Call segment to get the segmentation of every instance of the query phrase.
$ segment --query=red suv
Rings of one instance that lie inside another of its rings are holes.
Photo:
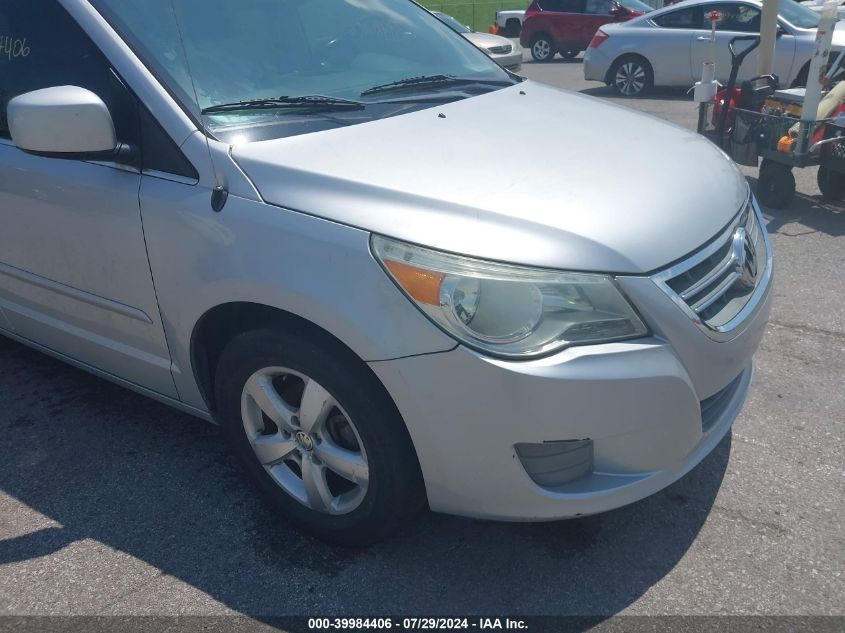
[[[617,21],[626,21],[653,10],[650,6],[638,0],[533,0],[526,11],[520,38],[523,47],[529,47],[534,60],[541,62],[551,61],[557,51],[565,58],[573,58],[586,49],[599,27],[607,23]]]

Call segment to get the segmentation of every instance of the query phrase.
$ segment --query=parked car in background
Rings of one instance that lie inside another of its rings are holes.
[[[816,12],[822,13],[823,4],[818,3],[814,0],[806,0],[800,3],[807,7]],[[840,0],[838,4],[837,10],[837,14],[840,20],[845,20],[845,0]]]
[[[525,10],[502,10],[496,12],[495,21],[495,25],[499,34],[509,38],[516,38],[520,36],[522,26],[525,16]]]
[[[529,47],[533,58],[540,63],[550,61],[557,52],[564,58],[573,58],[586,49],[599,27],[608,23],[626,21],[652,11],[651,7],[637,0],[533,0],[526,11],[520,38],[522,46]]]
[[[734,36],[760,32],[762,2],[758,0],[739,0],[732,2],[721,0],[688,0],[683,3],[662,9],[622,24],[608,24],[599,29],[586,52],[583,66],[585,79],[604,82],[622,96],[637,96],[645,93],[655,85],[688,87],[701,78],[702,66],[710,50],[711,28],[706,16],[713,10],[722,16],[717,25],[715,48],[716,78],[726,84],[731,68],[729,42]],[[778,20],[779,28],[774,57],[774,71],[782,86],[805,85],[820,16],[808,8],[790,0],[781,0]],[[756,76],[758,50],[754,50],[745,60],[738,75],[740,81]],[[845,30],[839,22],[833,34],[833,51],[845,51]]]
[[[458,33],[487,54],[500,65],[512,72],[516,72],[521,69],[523,55],[522,48],[505,37],[493,34],[476,32],[450,15],[437,11],[432,11],[434,15],[453,30]]]

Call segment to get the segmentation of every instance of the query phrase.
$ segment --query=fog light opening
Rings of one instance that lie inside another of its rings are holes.
[[[540,486],[552,488],[567,484],[593,473],[593,442],[590,438],[579,440],[569,440],[551,441],[540,443],[522,443],[514,445],[516,452],[526,472],[533,481]]]

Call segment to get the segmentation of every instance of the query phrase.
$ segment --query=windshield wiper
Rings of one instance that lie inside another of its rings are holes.
[[[415,87],[460,86],[477,84],[493,86],[506,86],[513,85],[513,82],[505,80],[490,80],[475,78],[462,78],[451,75],[441,74],[425,75],[408,78],[388,83],[375,86],[366,90],[361,93],[361,97],[375,94]]]
[[[357,101],[319,95],[305,95],[303,96],[286,96],[248,100],[215,105],[202,109],[201,114],[209,114],[236,111],[295,108],[301,108],[324,111],[335,110],[363,110],[367,105]]]

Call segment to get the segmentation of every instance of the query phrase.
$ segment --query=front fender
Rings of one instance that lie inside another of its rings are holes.
[[[142,211],[152,271],[172,357],[174,378],[182,401],[205,410],[206,406],[192,371],[190,345],[194,327],[208,311],[224,303],[239,302],[253,303],[283,310],[300,317],[331,333],[366,362],[452,349],[455,343],[427,320],[393,284],[369,252],[369,232],[300,213],[230,195],[224,210],[215,214],[210,207],[208,189],[152,178],[143,178],[141,190]]]

